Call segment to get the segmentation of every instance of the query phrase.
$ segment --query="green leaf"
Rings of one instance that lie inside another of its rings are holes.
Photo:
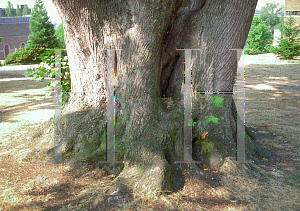
[[[197,138],[200,137],[196,134],[195,134],[191,137],[193,138]]]
[[[218,123],[218,118],[217,118],[213,116],[205,116],[206,120],[207,123],[211,122],[216,123]]]
[[[219,97],[221,98],[217,97],[219,96],[213,96],[215,97],[211,97],[213,98],[211,99],[213,103],[214,106],[217,107],[222,107],[224,106],[220,104],[223,102],[224,98]]]
[[[197,123],[192,121],[194,120],[193,119],[189,119],[188,126],[193,126]]]
[[[23,75],[26,77],[30,77],[29,76],[34,74],[35,72],[36,74],[36,69],[34,68],[30,69],[32,68],[28,68],[27,70],[28,71],[22,74]]]
[[[44,88],[52,87],[51,86],[51,82],[48,82],[45,86]]]
[[[44,78],[43,73],[37,73],[34,77],[35,80],[38,81],[44,81]]]

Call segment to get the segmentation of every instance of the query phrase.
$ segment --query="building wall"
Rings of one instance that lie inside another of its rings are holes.
[[[3,37],[2,42],[0,42],[0,60],[4,60],[6,58],[5,51],[5,46],[8,46],[9,52],[11,52],[15,51],[15,46],[18,50],[22,44],[22,43],[27,44],[29,34],[31,34],[31,33],[29,29],[29,21],[30,17],[0,17],[0,37]]]
[[[295,26],[299,26],[300,28],[300,0],[285,0],[285,16],[284,18],[286,22],[286,18],[290,16],[288,15],[287,14],[288,11],[292,11],[296,14],[292,15],[291,15],[294,19],[295,17]]]
[[[289,10],[300,11],[300,1],[298,0],[285,0],[285,10]]]
[[[4,17],[5,15],[5,9],[4,8],[0,8],[0,17]]]

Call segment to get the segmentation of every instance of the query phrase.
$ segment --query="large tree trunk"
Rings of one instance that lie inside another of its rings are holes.
[[[209,0],[165,0],[129,0],[93,1],[53,0],[64,26],[66,46],[69,59],[73,94],[63,112],[66,122],[65,126],[67,146],[65,153],[75,152],[71,159],[75,162],[80,153],[81,159],[86,161],[105,160],[106,95],[102,94],[106,89],[107,49],[123,49],[115,52],[115,66],[116,126],[115,130],[116,160],[125,161],[125,165],[101,164],[108,166],[111,171],[115,170],[118,175],[114,182],[111,191],[118,187],[120,193],[124,194],[129,192],[175,190],[183,185],[182,169],[188,165],[174,163],[183,159],[184,141],[184,66],[185,56],[184,52],[176,49],[202,49],[198,51],[192,51],[192,69],[193,79],[192,91],[232,91],[237,65],[236,52],[229,49],[243,49],[251,23],[257,0]],[[219,166],[225,156],[235,156],[236,144],[236,124],[232,94],[223,94],[223,107],[214,108],[210,100],[213,95],[205,95],[207,102],[201,102],[198,97],[193,97],[193,118],[208,134],[205,138],[215,146],[209,158],[197,156],[196,149],[202,146],[201,142],[194,142],[194,158],[209,164]],[[210,123],[206,124],[204,117],[208,113],[220,119],[218,124]],[[199,171],[197,164],[189,164],[191,173]],[[174,107],[167,106],[165,102],[174,103]]]

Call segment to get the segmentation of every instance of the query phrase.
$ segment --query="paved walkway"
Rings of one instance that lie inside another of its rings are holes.
[[[22,78],[26,76],[21,75],[26,72],[28,71],[25,71],[29,68],[36,68],[39,66],[36,64],[34,65],[27,65],[9,66],[1,66],[0,69],[0,79],[7,78]]]
[[[26,76],[21,75],[26,72],[27,72],[27,69],[30,68],[36,68],[40,65],[36,64],[32,64],[34,65],[25,65],[7,66],[0,66],[0,79],[7,78],[22,78]]]

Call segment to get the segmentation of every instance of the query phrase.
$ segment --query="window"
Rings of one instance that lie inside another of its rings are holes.
[[[7,43],[4,47],[4,57],[5,59],[10,52],[10,49],[8,44]]]
[[[286,16],[292,15],[299,16],[300,16],[300,11],[286,11]]]

